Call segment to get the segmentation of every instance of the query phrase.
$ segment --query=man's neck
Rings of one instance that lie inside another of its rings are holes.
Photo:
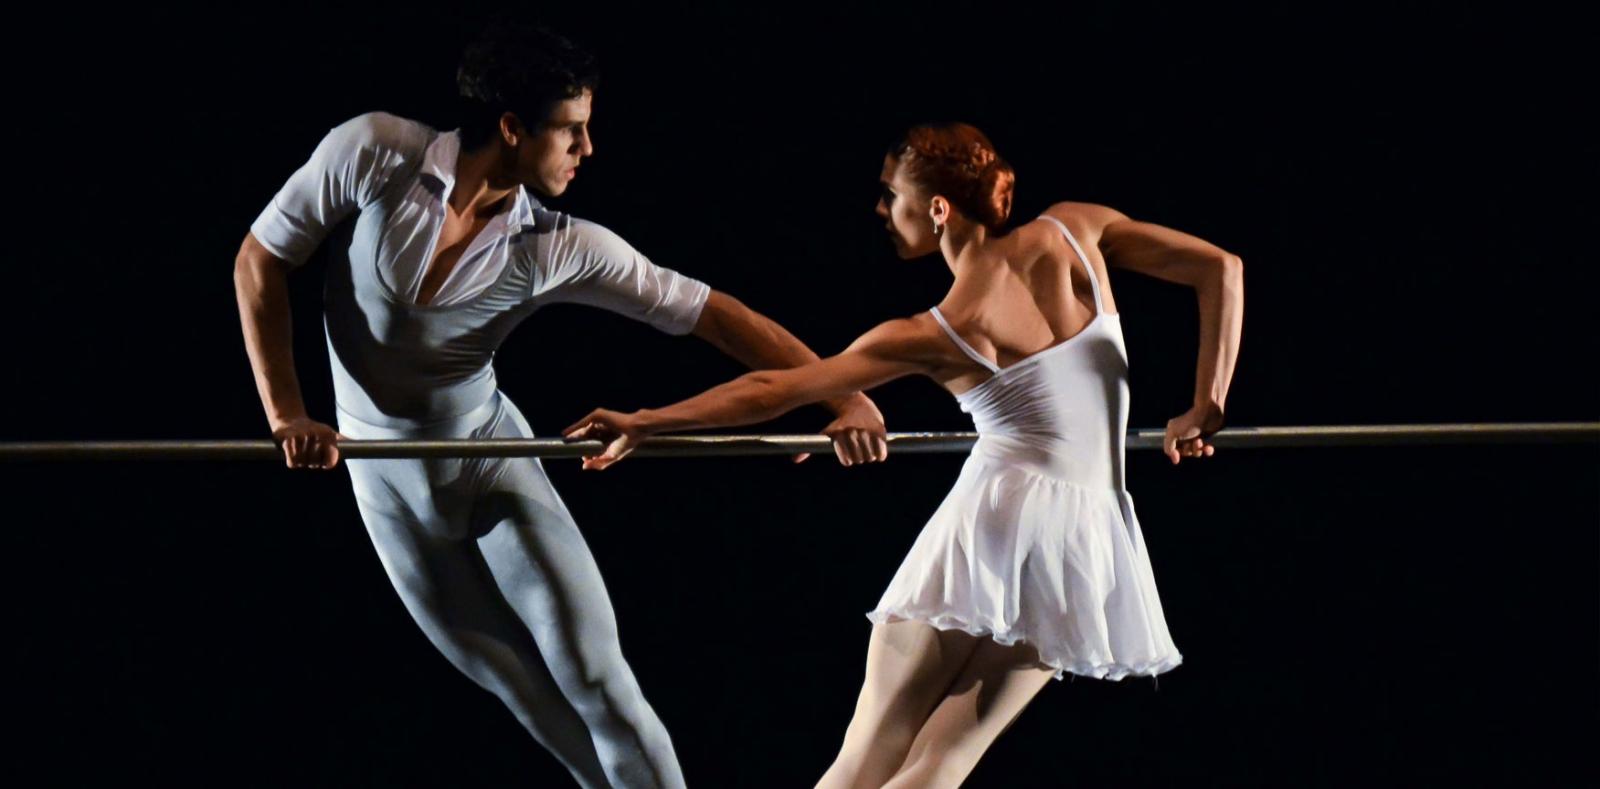
[[[455,169],[455,182],[448,200],[450,210],[458,216],[492,216],[500,210],[502,203],[512,195],[518,187],[515,181],[500,176],[504,169],[500,150],[492,142],[476,150],[459,152]]]

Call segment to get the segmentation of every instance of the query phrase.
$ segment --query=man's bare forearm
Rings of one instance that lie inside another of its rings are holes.
[[[294,420],[307,416],[293,360],[291,317],[286,266],[280,262],[248,251],[249,241],[235,262],[234,281],[244,339],[259,394],[270,427],[273,431]]]
[[[694,333],[731,357],[753,370],[786,369],[798,367],[818,361],[819,356],[781,325],[724,294],[714,290]],[[822,402],[838,415],[848,406],[865,396],[858,392]]]

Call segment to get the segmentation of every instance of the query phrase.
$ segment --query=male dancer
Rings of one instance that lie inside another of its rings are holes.
[[[509,26],[492,29],[466,50],[458,75],[464,122],[456,132],[440,133],[420,123],[375,112],[335,127],[254,223],[236,259],[235,282],[245,341],[271,430],[291,468],[332,468],[341,435],[356,439],[532,437],[527,421],[496,385],[492,355],[514,326],[545,303],[578,302],[618,312],[673,334],[693,333],[752,368],[788,368],[815,361],[818,357],[782,327],[694,279],[655,265],[606,228],[545,208],[531,193],[559,197],[593,149],[587,128],[597,76],[592,58],[560,37],[538,28]],[[458,669],[503,700],[534,737],[560,759],[582,786],[683,786],[683,779],[668,734],[642,694],[619,649],[614,614],[591,551],[536,459],[355,460],[348,462],[358,506],[386,572],[424,633]],[[307,416],[292,360],[286,276],[346,219],[353,224],[347,255],[329,265],[325,322],[336,396],[338,431]],[[881,415],[866,396],[856,393],[829,403],[838,419],[825,429],[844,464],[881,460],[886,452]]]

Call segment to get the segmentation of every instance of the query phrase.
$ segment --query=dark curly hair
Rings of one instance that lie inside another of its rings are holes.
[[[501,115],[509,111],[531,129],[544,124],[557,103],[597,89],[600,75],[595,57],[563,37],[540,26],[525,23],[501,22],[489,25],[465,50],[457,72],[459,118],[463,148],[477,148],[496,136]]]
[[[965,215],[993,230],[1004,228],[1011,212],[1015,175],[1011,166],[1000,157],[991,141],[977,128],[963,123],[935,123],[915,126],[890,148],[889,155],[899,160],[908,179],[929,194],[943,196]]]

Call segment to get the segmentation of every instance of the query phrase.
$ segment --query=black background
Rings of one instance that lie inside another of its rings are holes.
[[[592,4],[524,9],[594,49],[606,66],[592,127],[598,153],[557,206],[611,227],[654,259],[731,292],[828,354],[876,322],[936,304],[950,276],[939,260],[897,261],[872,210],[883,147],[910,122],[951,117],[981,126],[1018,170],[1017,217],[1065,199],[1099,202],[1209,238],[1247,261],[1246,333],[1228,414],[1232,425],[1596,420],[1593,223],[1598,150],[1579,110],[1593,99],[1581,69],[1596,37],[1532,5],[1491,9],[1448,4],[1230,9],[1101,3],[1035,8],[928,4],[687,10]],[[1339,785],[1385,783],[1593,784],[1596,725],[1600,456],[1590,447],[1239,450],[1174,470],[1153,453],[1130,454],[1130,479],[1183,666],[1159,682],[1073,680],[1048,687],[978,767],[970,786]],[[4,468],[11,655],[9,769],[41,785],[153,779],[167,785],[565,786],[564,774],[499,705],[434,653],[397,601],[360,526],[345,476],[242,464],[75,464]],[[330,126],[379,108],[447,127],[455,59],[486,11],[516,10],[501,3],[474,8],[265,6],[96,12],[62,6],[10,27],[6,64],[9,213],[5,439],[260,438],[265,429],[237,326],[229,264],[250,221]],[[599,476],[547,464],[605,571],[628,656],[696,786],[808,786],[830,762],[856,698],[871,607],[962,461],[945,454],[856,469],[775,459],[637,460]],[[663,405],[739,372],[707,346],[580,307],[538,313],[498,355],[501,384],[545,434],[596,407]],[[1187,291],[1124,274],[1114,279],[1133,364],[1133,426],[1156,427],[1183,409],[1192,386],[1196,317]],[[314,416],[332,416],[316,265],[293,278],[298,365]],[[969,430],[951,398],[926,381],[904,380],[874,392],[893,430]],[[812,408],[782,419],[772,432],[817,430],[826,415]]]

